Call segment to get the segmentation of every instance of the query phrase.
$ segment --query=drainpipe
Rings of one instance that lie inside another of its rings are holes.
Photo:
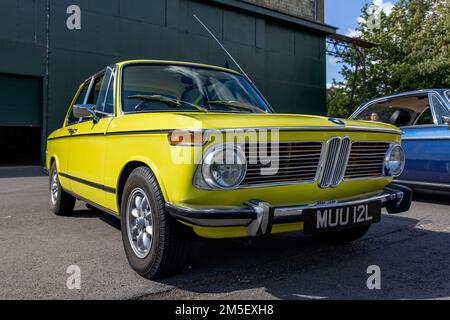
[[[41,163],[45,166],[46,148],[46,139],[48,132],[48,122],[49,100],[49,64],[50,56],[49,58],[50,52],[50,0],[46,0],[46,32],[45,30],[46,38],[46,43],[45,66],[44,86],[43,95],[43,105],[41,137]]]

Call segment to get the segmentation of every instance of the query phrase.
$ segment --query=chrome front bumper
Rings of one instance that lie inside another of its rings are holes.
[[[310,209],[320,209],[344,206],[349,206],[373,202],[380,201],[390,214],[399,213],[408,210],[412,200],[412,190],[402,185],[392,184],[379,193],[338,200],[326,201],[321,201],[313,204],[309,204],[290,206],[274,206],[261,200],[250,200],[242,206],[211,207],[195,206],[190,206],[170,203],[166,203],[166,210],[175,218],[193,225],[208,227],[226,227],[241,226],[246,227],[249,236],[254,236],[263,235],[271,232],[272,224],[303,222],[303,211]]]

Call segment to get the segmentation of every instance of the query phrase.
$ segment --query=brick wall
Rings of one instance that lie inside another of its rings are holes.
[[[247,2],[278,11],[289,14],[295,16],[312,20],[316,20],[320,22],[324,22],[324,0],[242,0]]]

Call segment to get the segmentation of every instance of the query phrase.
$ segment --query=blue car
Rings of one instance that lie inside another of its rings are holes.
[[[351,115],[350,119],[374,121],[379,121],[393,124],[403,129],[403,146],[406,157],[406,163],[402,175],[398,178],[398,182],[409,186],[415,189],[429,189],[445,191],[450,191],[450,89],[429,89],[403,93],[379,98],[363,104]]]

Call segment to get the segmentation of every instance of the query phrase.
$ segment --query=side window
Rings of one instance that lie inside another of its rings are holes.
[[[95,103],[96,105],[96,110],[106,113],[111,114],[114,112],[113,96],[114,78],[114,73],[112,69],[108,67],[105,72],[104,76],[103,76],[97,98]]]
[[[415,125],[427,125],[434,124],[432,113],[430,108],[428,106],[418,118],[415,123]]]
[[[87,104],[92,104],[97,105],[97,103],[100,93],[102,82],[104,78],[104,74],[103,74],[99,76],[95,78],[94,77],[94,82],[91,89],[87,99]]]
[[[87,90],[88,90],[90,81],[88,81],[84,83],[82,88],[77,98],[74,103],[75,104],[83,104],[86,96]],[[72,107],[68,115],[67,124],[70,125],[71,125],[78,122],[80,120],[79,119],[74,117],[72,110]]]
[[[443,116],[449,116],[449,111],[447,108],[440,100],[436,95],[433,95],[431,100],[437,120],[437,121],[439,125],[443,124]]]

